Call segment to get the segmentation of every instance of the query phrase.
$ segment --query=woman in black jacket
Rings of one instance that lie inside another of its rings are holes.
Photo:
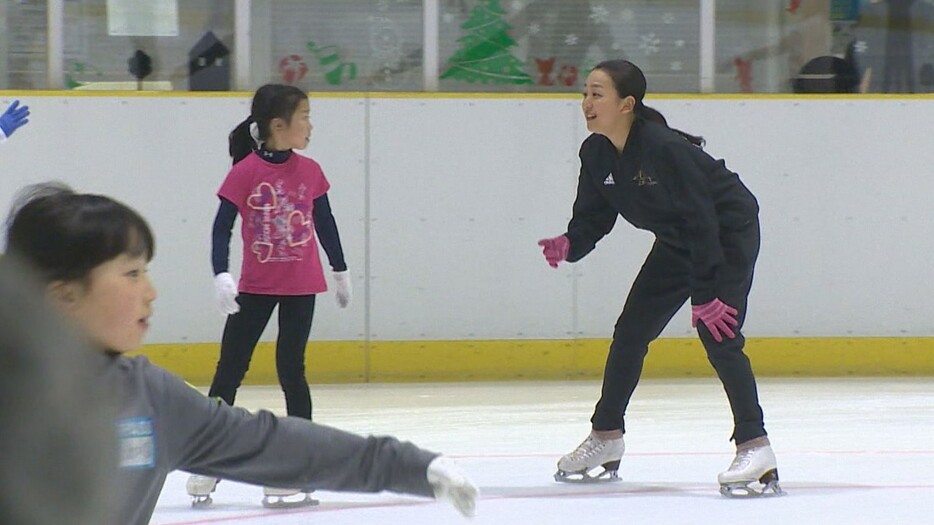
[[[576,450],[558,460],[557,481],[614,480],[624,449],[624,413],[638,381],[650,341],[655,340],[688,298],[692,304],[692,319],[711,362],[725,388],[734,416],[734,432],[737,454],[729,468],[717,477],[724,496],[780,493],[776,462],[765,430],[753,372],[743,348],[742,326],[759,246],[758,202],[736,175],[701,149],[703,139],[668,127],[661,113],[642,104],[647,82],[639,68],[624,59],[599,63],[586,78],[582,107],[590,135],[580,148],[581,170],[572,218],[565,234],[538,242],[550,266],[581,260],[611,230],[619,214],[636,227],[654,233],[657,239],[630,291],[614,331],[605,370],[601,398],[592,417],[592,432]],[[605,471],[594,478],[587,473],[601,464]]]

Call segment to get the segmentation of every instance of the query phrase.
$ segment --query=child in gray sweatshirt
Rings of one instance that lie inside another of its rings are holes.
[[[478,492],[476,488],[453,461],[392,437],[364,437],[298,418],[276,416],[264,410],[255,414],[208,398],[171,373],[150,363],[144,356],[128,357],[122,354],[140,348],[157,295],[146,271],[154,252],[154,240],[150,228],[137,212],[109,197],[77,193],[63,186],[45,184],[30,188],[22,194],[10,215],[7,252],[36,273],[47,298],[76,326],[92,347],[102,350],[107,356],[93,364],[96,377],[115,399],[118,462],[115,524],[148,524],[168,472],[179,470],[260,485],[336,491],[374,492],[387,491],[447,499],[465,516],[473,516]]]

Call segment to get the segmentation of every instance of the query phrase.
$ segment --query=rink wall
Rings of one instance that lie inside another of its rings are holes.
[[[337,310],[330,293],[319,298],[308,361],[309,376],[315,382],[368,381],[594,378],[600,375],[611,330],[652,239],[623,222],[584,261],[552,270],[543,261],[536,240],[564,232],[576,186],[578,145],[586,137],[576,96],[373,94],[312,94],[313,138],[307,154],[319,160],[332,184],[330,197],[353,278],[355,297],[349,310]],[[934,323],[931,315],[934,208],[934,149],[930,145],[934,97],[665,96],[646,101],[667,115],[671,125],[706,137],[706,150],[737,172],[760,200],[763,243],[746,326],[749,351],[758,375],[934,375]],[[85,191],[108,193],[139,209],[150,221],[158,238],[151,273],[160,293],[145,354],[197,384],[205,384],[213,372],[223,320],[214,310],[209,258],[210,229],[217,203],[215,193],[229,166],[225,137],[248,112],[250,94],[0,92],[0,105],[17,97],[32,107],[32,122],[0,148],[0,209],[7,210],[17,188],[29,183],[56,178]],[[649,352],[646,376],[712,375],[684,308]],[[248,380],[255,383],[275,383],[271,345],[276,333],[273,325],[265,333]],[[235,235],[234,265],[239,266],[239,236]]]

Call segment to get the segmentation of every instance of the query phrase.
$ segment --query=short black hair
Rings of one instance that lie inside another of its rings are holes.
[[[7,251],[26,263],[44,282],[63,281],[78,281],[86,279],[94,268],[123,254],[146,257],[147,262],[153,258],[155,248],[154,237],[149,226],[139,213],[122,203],[103,195],[77,193],[62,183],[44,183],[24,188],[17,197],[7,223]]]

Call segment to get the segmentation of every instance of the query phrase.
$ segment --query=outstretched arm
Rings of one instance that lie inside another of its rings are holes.
[[[267,411],[253,413],[204,396],[174,375],[145,361],[142,369],[151,399],[158,400],[157,420],[161,428],[155,429],[165,442],[156,455],[164,458],[168,468],[262,485],[338,491],[373,492],[387,491],[446,499],[466,516],[474,515],[478,490],[457,465],[441,456],[390,436],[363,436],[293,417],[278,417]]]

